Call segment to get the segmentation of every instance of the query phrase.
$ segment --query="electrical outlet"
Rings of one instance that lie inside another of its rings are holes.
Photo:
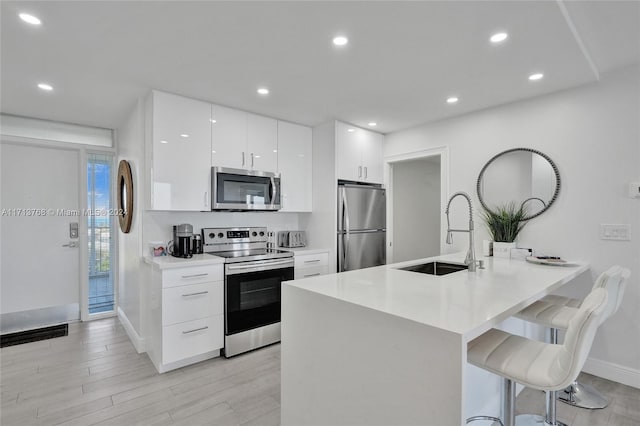
[[[630,224],[600,224],[600,237],[602,240],[631,241],[630,232]]]

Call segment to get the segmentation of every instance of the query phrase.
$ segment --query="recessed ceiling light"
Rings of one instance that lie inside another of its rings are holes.
[[[257,91],[257,93],[261,95],[265,95],[269,94],[269,90],[266,88],[258,88]]]
[[[180,134],[180,136],[184,138],[188,138],[190,136],[187,134]]]
[[[378,126],[377,125],[377,123],[375,122],[369,122],[368,125],[372,127]]]
[[[50,85],[46,83],[40,83],[36,86],[41,89],[47,91],[52,91],[53,89],[54,88]]]
[[[346,130],[349,132],[355,132],[355,129],[354,128],[350,128]]]
[[[503,41],[507,39],[509,34],[502,32],[494,34],[490,37],[490,41],[493,43],[498,43]]]
[[[217,152],[215,150],[211,150],[213,151],[211,152],[215,154]]]
[[[274,149],[273,152],[276,153],[278,152],[277,149]]]
[[[210,119],[211,124],[212,123],[216,123],[217,121],[214,119]]]
[[[348,44],[348,38],[344,36],[337,36],[333,38],[333,44],[337,46],[343,46],[347,44]]]
[[[452,104],[456,103],[460,100],[456,97],[449,97],[446,101],[447,103]]]
[[[41,20],[35,16],[25,13],[20,13],[19,16],[23,21],[33,25],[39,25],[41,24]]]
[[[536,81],[541,79],[545,76],[541,73],[533,73],[535,74],[531,74],[528,78],[532,81]]]
[[[165,144],[167,144],[169,142],[165,140],[161,140],[160,143]]]

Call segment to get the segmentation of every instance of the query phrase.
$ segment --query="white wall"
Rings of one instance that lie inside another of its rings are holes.
[[[266,226],[269,231],[294,230],[299,230],[298,213],[264,212],[260,213],[254,212],[166,212],[146,211],[144,218],[144,237],[145,243],[155,241],[162,241],[166,243],[172,239],[172,226],[184,223],[192,224],[195,233],[199,233],[203,227],[231,227],[254,226]]]
[[[119,308],[127,318],[122,322],[128,321],[140,339],[144,334],[144,323],[141,303],[144,299],[143,294],[145,288],[144,283],[143,262],[141,257],[143,244],[142,237],[143,227],[142,222],[145,190],[144,185],[144,106],[142,101],[137,103],[126,121],[117,133],[118,162],[123,159],[129,161],[131,168],[133,181],[134,211],[130,232],[126,234],[122,233],[118,225],[119,238],[118,242],[119,270],[118,290],[117,295]],[[131,336],[135,344],[136,336]]]
[[[557,201],[546,213],[530,222],[519,238],[520,245],[533,247],[540,252],[559,255],[566,258],[587,260],[591,265],[591,274],[586,274],[564,288],[563,293],[578,297],[586,296],[594,278],[611,265],[618,264],[631,268],[632,276],[620,312],[601,327],[593,346],[586,369],[621,382],[625,372],[627,382],[640,387],[640,225],[640,199],[629,199],[626,194],[627,182],[640,179],[640,70],[637,65],[603,75],[600,82],[530,100],[506,105],[390,134],[385,137],[385,157],[445,145],[450,149],[450,188],[452,192],[462,190],[472,195],[478,208],[475,184],[478,173],[486,161],[498,152],[515,147],[530,147],[544,152],[556,162],[562,179],[562,187]],[[600,223],[631,223],[633,241],[628,242],[602,241],[598,237]],[[476,229],[477,253],[487,233],[480,224]],[[462,222],[466,213],[461,207],[456,213]],[[450,250],[464,250],[464,245],[459,242]]]
[[[393,163],[392,170],[393,226],[393,262],[398,262],[440,255],[440,221],[441,213],[440,203],[441,197],[440,160],[439,155],[435,160],[431,158]]]

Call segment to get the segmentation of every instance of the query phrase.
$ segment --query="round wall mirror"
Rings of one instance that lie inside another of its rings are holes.
[[[539,151],[527,148],[516,148],[499,153],[489,160],[482,169],[477,180],[477,191],[480,202],[486,210],[494,212],[496,207],[505,205],[513,202],[518,207],[522,206],[526,212],[525,221],[540,215],[550,207],[557,197],[560,189],[560,175],[554,162],[546,155]]]
[[[133,214],[133,186],[131,169],[129,162],[125,160],[121,160],[118,167],[117,186],[117,201],[119,225],[123,233],[129,233],[131,226]]]

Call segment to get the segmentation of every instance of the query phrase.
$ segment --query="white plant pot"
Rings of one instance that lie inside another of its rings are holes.
[[[493,256],[497,258],[510,258],[511,249],[516,248],[517,244],[514,242],[509,243],[505,242],[493,242]]]

